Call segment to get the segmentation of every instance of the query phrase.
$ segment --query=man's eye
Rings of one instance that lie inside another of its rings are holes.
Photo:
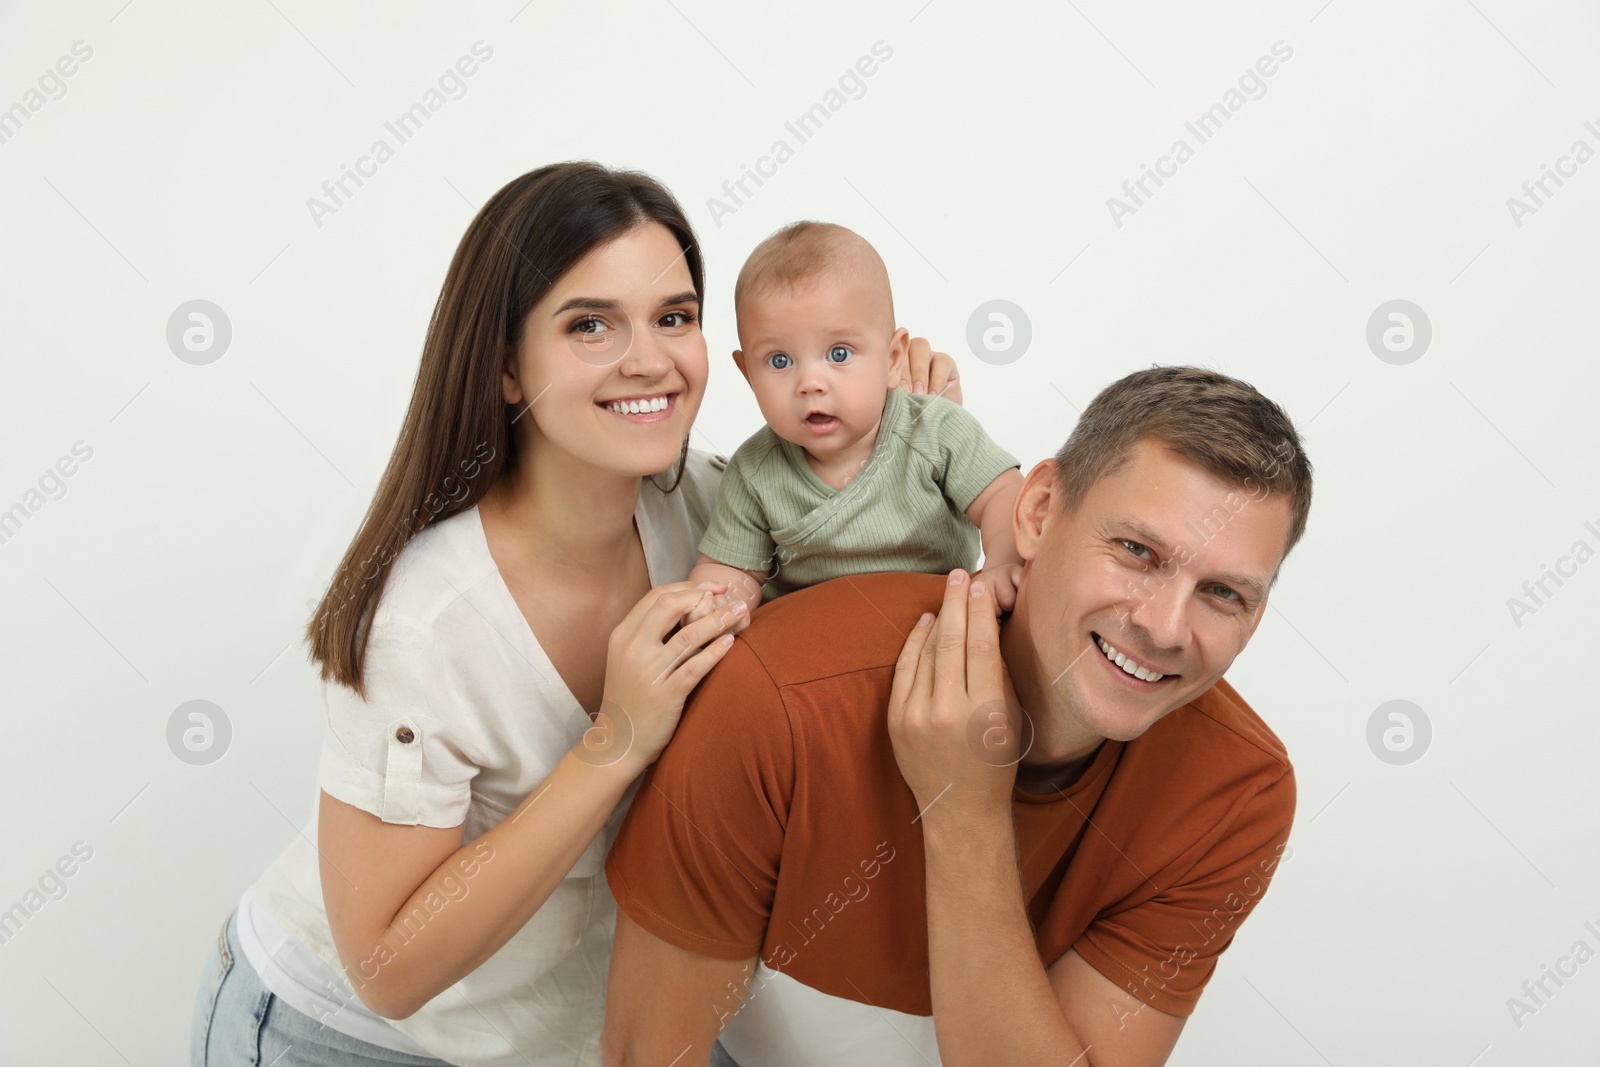
[[[1230,600],[1242,603],[1242,598],[1237,592],[1226,586],[1221,584],[1212,586],[1213,592],[1221,598],[1225,600]]]
[[[854,353],[848,347],[841,345],[836,345],[829,350],[827,358],[830,362],[841,363],[848,361]]]
[[[781,370],[786,368],[793,363],[791,358],[783,353],[775,353],[768,357],[767,363],[772,369]]]
[[[1140,553],[1149,553],[1148,547],[1128,539],[1121,539],[1121,544],[1125,546],[1132,554],[1141,559],[1147,558]]]

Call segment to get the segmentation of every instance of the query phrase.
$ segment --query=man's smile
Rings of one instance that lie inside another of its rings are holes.
[[[1091,632],[1091,637],[1101,652],[1101,658],[1115,674],[1121,674],[1124,680],[1142,689],[1152,688],[1166,681],[1181,677],[1175,673],[1165,673],[1158,671],[1113,645],[1097,633]]]

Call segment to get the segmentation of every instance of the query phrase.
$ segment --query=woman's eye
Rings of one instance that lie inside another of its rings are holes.
[[[851,350],[847,347],[842,345],[836,345],[829,350],[828,355],[828,361],[836,363],[842,363],[847,361],[853,354]]]
[[[672,311],[663,316],[662,323],[672,328],[680,328],[693,324],[695,320],[694,314],[684,311]],[[672,322],[667,320],[678,320]]]
[[[569,328],[570,332],[583,333],[594,333],[604,328],[605,324],[602,319],[592,316],[586,316],[573,322]]]
[[[1128,539],[1121,539],[1120,543],[1126,547],[1132,554],[1141,559],[1148,558],[1140,553],[1149,553],[1148,547]]]
[[[786,368],[792,364],[792,359],[784,353],[775,353],[768,357],[767,363],[773,370],[781,370]]]

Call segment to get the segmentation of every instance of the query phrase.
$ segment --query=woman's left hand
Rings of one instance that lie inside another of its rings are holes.
[[[998,621],[985,583],[974,584],[964,571],[954,571],[937,620],[917,623],[908,637],[896,665],[888,709],[888,727],[896,761],[924,816],[935,810],[937,819],[1008,810],[1018,762],[1025,755],[1021,712],[1000,654]]]
[[[940,394],[958,404],[962,403],[962,394],[955,361],[945,353],[933,351],[929,342],[925,338],[915,337],[910,340],[906,371],[908,377],[902,379],[899,388],[912,393],[931,393]]]

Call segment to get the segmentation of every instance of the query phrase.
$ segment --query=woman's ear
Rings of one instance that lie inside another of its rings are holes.
[[[889,347],[890,364],[887,377],[886,387],[890,389],[898,387],[902,379],[907,376],[905,372],[907,365],[909,345],[909,331],[904,327],[896,329],[891,337]]]
[[[502,393],[505,403],[514,405],[522,402],[523,395],[517,375],[516,352],[508,352],[503,361],[502,384]]]

